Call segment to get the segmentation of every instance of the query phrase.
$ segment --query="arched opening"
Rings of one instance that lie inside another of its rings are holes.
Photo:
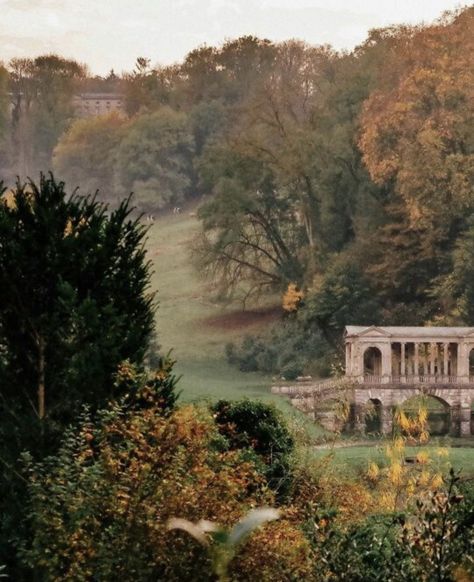
[[[369,400],[366,406],[365,417],[365,434],[380,434],[382,431],[382,404],[380,400],[376,399],[369,399]]]
[[[381,376],[382,370],[382,355],[380,349],[376,347],[368,347],[364,353],[364,376],[369,377],[377,377]]]
[[[443,400],[437,397],[429,395],[417,395],[406,400],[402,405],[402,409],[408,417],[415,418],[418,414],[421,407],[426,408],[428,413],[428,431],[431,436],[443,436],[449,434],[451,421],[450,406]]]

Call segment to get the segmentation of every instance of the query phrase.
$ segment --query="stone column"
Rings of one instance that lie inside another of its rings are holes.
[[[469,407],[462,406],[459,411],[459,415],[460,437],[469,437],[471,434],[471,408]]]
[[[460,383],[469,383],[469,347],[463,342],[458,343],[457,356],[457,378]]]
[[[400,374],[402,378],[402,381],[406,381],[406,371],[405,352],[405,343],[401,343],[401,369]]]
[[[449,382],[448,376],[449,378],[449,367],[448,363],[449,353],[449,343],[444,343],[443,346],[444,351],[443,352],[443,374],[448,380]]]
[[[345,375],[348,376],[352,375],[351,358],[351,346],[350,342],[346,342],[345,349],[346,347],[345,362]]]
[[[429,375],[432,376],[435,374],[435,370],[436,352],[436,344],[433,342],[430,343],[429,365]]]
[[[388,383],[392,375],[392,346],[390,342],[387,343],[380,346],[382,357],[382,368],[381,372],[382,378],[382,383]]]
[[[413,381],[416,383],[420,382],[419,381],[419,345],[415,341],[414,346],[414,376]]]

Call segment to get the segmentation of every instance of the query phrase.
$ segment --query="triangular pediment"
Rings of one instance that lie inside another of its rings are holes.
[[[474,328],[465,335],[467,336],[465,337],[474,338]]]
[[[392,335],[386,331],[382,328],[375,326],[371,326],[356,334],[360,337],[389,337]]]

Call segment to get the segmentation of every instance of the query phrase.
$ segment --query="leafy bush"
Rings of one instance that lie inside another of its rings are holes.
[[[283,520],[269,525],[252,535],[241,551],[231,564],[232,579],[244,582],[253,582],[257,579],[265,581],[299,581],[312,579],[312,554],[311,547],[300,528],[288,520]]]
[[[221,434],[227,439],[228,445],[231,450],[247,449],[255,453],[256,457],[255,461],[262,471],[270,486],[282,495],[287,491],[291,480],[291,468],[290,457],[294,447],[294,440],[281,413],[272,405],[261,402],[246,399],[241,401],[233,402],[222,400],[212,406],[216,423]]]
[[[361,523],[344,528],[332,525],[329,520],[323,519],[308,524],[307,530],[312,542],[315,552],[313,576],[317,582],[337,582],[341,580],[349,582],[379,582],[387,579],[393,582],[405,582],[412,579],[419,579],[414,575],[416,570],[407,555],[406,549],[403,545],[399,536],[400,526],[394,516],[371,516]]]
[[[114,385],[119,394],[125,394],[124,401],[128,409],[157,408],[164,415],[170,414],[176,408],[176,404],[180,394],[176,387],[179,380],[173,372],[175,361],[170,358],[170,354],[156,358],[156,368],[152,371],[145,371],[127,360],[120,365],[116,375]]]
[[[34,534],[32,546],[23,549],[24,560],[46,579],[91,580],[133,579],[138,580],[210,580],[210,563],[202,548],[187,538],[184,533],[166,531],[166,522],[173,517],[181,517],[194,521],[203,518],[226,524],[233,523],[251,506],[273,503],[272,494],[263,488],[264,480],[251,462],[243,460],[239,450],[219,451],[211,444],[217,433],[209,414],[190,406],[182,407],[165,417],[157,407],[129,411],[116,406],[101,413],[95,422],[88,413],[83,415],[78,429],[69,430],[57,455],[39,463],[29,462],[30,479],[28,512]]]
[[[315,326],[303,324],[300,317],[292,314],[276,324],[272,328],[266,335],[259,337],[246,336],[240,346],[230,343],[226,345],[226,355],[229,363],[238,367],[242,371],[248,372],[255,371],[277,374],[291,380],[305,373],[313,373],[319,376],[325,376],[329,374],[334,354],[334,349],[330,347]]]

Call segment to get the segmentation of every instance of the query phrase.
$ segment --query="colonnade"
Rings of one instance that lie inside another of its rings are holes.
[[[457,383],[474,383],[474,344],[470,342],[442,342],[385,341],[381,342],[346,342],[346,375],[365,382],[375,381],[385,383],[394,382],[411,383],[428,382]]]

